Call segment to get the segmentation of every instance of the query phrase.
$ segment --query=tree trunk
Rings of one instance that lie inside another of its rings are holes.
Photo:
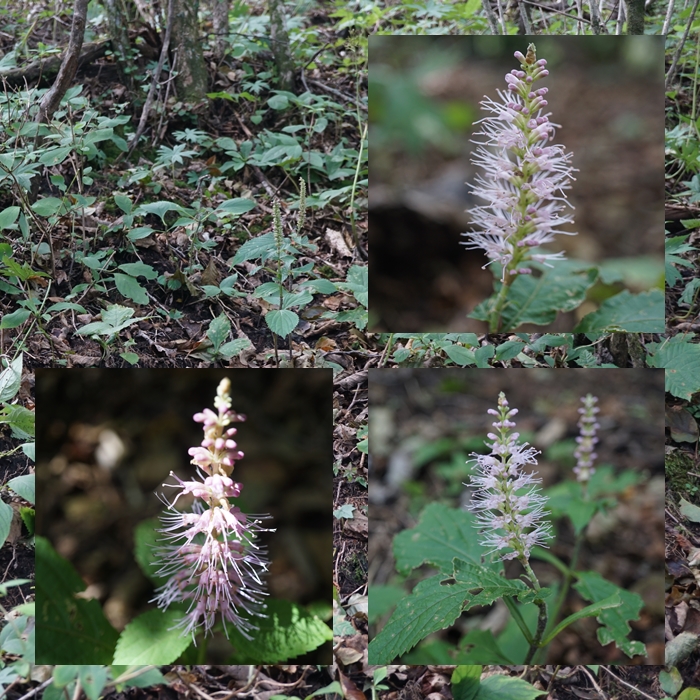
[[[628,35],[640,35],[644,34],[644,22],[645,0],[627,0],[628,20]]]
[[[283,4],[281,0],[269,0],[271,47],[277,70],[277,85],[280,90],[293,91],[294,87],[294,66],[291,54],[285,19]]]
[[[215,36],[215,55],[217,60],[220,61],[224,58],[227,46],[228,26],[230,4],[230,0],[211,0],[211,5],[213,29]]]
[[[62,63],[57,76],[52,86],[43,96],[35,121],[45,123],[49,121],[56,110],[76,74],[81,49],[83,42],[86,19],[88,0],[74,0],[73,17],[68,47],[65,52]]]
[[[123,0],[103,0],[112,47],[117,59],[117,66],[122,80],[131,93],[134,89],[134,84],[132,72],[133,68],[133,60],[128,32],[128,18],[126,14]]]
[[[199,35],[198,14],[199,0],[174,0],[173,5],[172,39],[173,43],[172,50],[174,68],[178,74],[175,81],[179,99],[187,103],[194,104],[206,101],[207,83],[207,72],[204,60],[201,41]]]

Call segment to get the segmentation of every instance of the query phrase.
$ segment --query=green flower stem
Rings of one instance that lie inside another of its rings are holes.
[[[503,601],[506,605],[511,613],[515,621],[529,644],[532,645],[533,639],[531,634],[520,612],[514,599],[508,596],[504,596]]]
[[[534,603],[538,606],[539,610],[537,628],[534,637],[530,643],[530,647],[524,663],[527,665],[530,664],[535,654],[540,649],[540,644],[547,626],[548,614],[546,603],[540,598],[535,598]],[[526,571],[526,574],[532,585],[534,590],[538,592],[542,589],[534,572],[530,566],[527,558],[523,557],[519,559]]]

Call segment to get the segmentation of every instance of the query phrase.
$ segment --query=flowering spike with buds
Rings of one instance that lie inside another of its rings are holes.
[[[246,419],[231,410],[230,381],[224,378],[219,384],[214,404],[218,412],[206,409],[194,415],[194,420],[204,424],[204,438],[199,446],[190,448],[189,452],[201,480],[183,481],[171,472],[178,484],[164,484],[181,490],[171,503],[161,497],[168,509],[161,517],[164,528],[159,531],[166,543],[156,549],[160,576],[168,578],[167,582],[157,590],[156,603],[163,609],[176,602],[188,602],[188,612],[176,626],[195,639],[195,634],[202,626],[206,636],[212,629],[217,611],[221,614],[225,631],[227,621],[249,640],[256,627],[250,617],[264,617],[265,585],[261,577],[268,567],[265,549],[256,544],[257,533],[272,530],[262,527],[262,521],[271,517],[266,515],[247,516],[227,500],[241,495],[242,484],[234,482],[230,477],[236,461],[243,457],[232,437],[238,432],[229,425]],[[176,500],[188,492],[196,499],[190,513],[175,510]]]
[[[573,468],[578,481],[585,484],[589,481],[591,476],[595,471],[593,464],[597,454],[593,451],[595,444],[599,441],[595,434],[600,426],[595,417],[599,410],[596,405],[598,398],[589,394],[581,398],[584,407],[577,409],[581,416],[578,423],[580,433],[576,440],[578,446],[574,453],[577,460],[577,466]]]
[[[565,212],[565,207],[572,208],[563,191],[569,188],[575,170],[570,164],[572,153],[566,154],[562,145],[547,145],[553,138],[558,125],[549,121],[550,113],[545,113],[547,88],[534,89],[534,83],[548,75],[545,59],[536,60],[535,45],[530,43],[526,57],[519,51],[514,54],[521,64],[520,70],[515,69],[505,76],[507,91],[498,90],[499,101],[486,97],[481,103],[482,109],[492,114],[480,120],[482,127],[476,135],[485,137],[485,141],[474,141],[477,145],[472,162],[485,170],[471,187],[474,194],[487,203],[470,209],[474,230],[465,234],[470,239],[463,244],[472,249],[483,248],[491,262],[497,261],[502,265],[501,296],[497,302],[499,314],[508,288],[517,275],[533,272],[525,263],[530,260],[552,267],[549,261],[565,259],[563,253],[533,252],[534,247],[553,241],[556,233],[575,234],[558,230],[561,225],[573,222],[572,214]]]
[[[545,514],[546,497],[540,494],[538,486],[533,486],[525,493],[520,492],[522,488],[542,482],[534,474],[522,472],[522,467],[527,464],[537,464],[535,457],[539,452],[527,443],[518,443],[519,433],[511,432],[515,425],[511,418],[517,413],[517,409],[510,409],[505,394],[500,392],[498,402],[498,410],[489,409],[488,413],[499,417],[493,425],[497,433],[489,433],[488,437],[493,443],[485,443],[492,449],[489,455],[472,454],[477,464],[477,475],[471,477],[470,484],[477,489],[469,509],[477,514],[477,524],[482,533],[482,545],[490,548],[490,552],[499,552],[499,558],[503,560],[518,558],[529,570],[528,562],[532,547],[536,545],[546,546],[546,541],[552,537],[549,523],[541,521]]]

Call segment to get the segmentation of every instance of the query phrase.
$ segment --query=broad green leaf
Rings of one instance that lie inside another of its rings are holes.
[[[481,663],[512,665],[513,661],[507,656],[506,656],[490,630],[486,630],[472,629],[461,639],[459,644],[460,648],[457,659],[459,663],[470,664],[483,664]]]
[[[502,314],[502,331],[511,330],[525,323],[533,323],[539,325],[545,325],[554,321],[558,311],[566,312],[575,309],[585,300],[586,292],[596,281],[598,274],[597,268],[588,266],[576,261],[559,261],[554,268],[546,268],[539,278],[532,275],[518,275],[508,292],[507,301]],[[486,321],[489,317],[489,312],[493,297],[477,307],[470,317]],[[501,288],[498,282],[496,292]]]
[[[307,287],[312,289],[316,292],[322,294],[331,294],[337,291],[336,285],[328,280],[324,279],[317,279],[313,280],[308,280],[299,284],[299,288],[305,288]]]
[[[12,227],[17,219],[19,215],[20,211],[20,207],[16,206],[12,206],[3,210],[0,214],[0,230]]]
[[[495,359],[501,361],[507,361],[515,358],[523,349],[527,345],[523,342],[510,340],[503,343],[496,348]]]
[[[46,217],[56,214],[63,205],[63,200],[53,197],[47,197],[35,202],[32,206],[32,208],[36,214]],[[67,211],[65,207],[63,207],[63,214]]]
[[[24,439],[34,437],[35,431],[35,413],[18,404],[6,404],[0,411],[0,423],[7,423],[11,428],[13,436]]]
[[[563,630],[577,620],[587,617],[597,616],[600,611],[621,606],[622,602],[618,594],[614,593],[607,598],[593,604],[585,607],[561,621],[543,641],[543,645],[547,644],[557,636]]]
[[[461,345],[456,345],[449,344],[444,347],[443,350],[448,357],[456,364],[462,367],[476,364],[475,353],[474,349],[464,347]]]
[[[333,633],[329,626],[319,618],[295,603],[278,599],[268,599],[266,603],[265,618],[256,618],[255,624],[259,628],[253,634],[253,640],[246,640],[237,629],[227,625],[229,637],[236,651],[234,658],[235,662],[245,664],[268,663],[278,663],[286,661],[313,650],[332,639]]]
[[[277,110],[279,110],[287,108],[289,104],[289,101],[287,97],[283,95],[273,95],[268,99],[267,103],[270,108]]]
[[[11,506],[3,501],[0,500],[0,547],[4,544],[8,536],[13,515],[13,510]]]
[[[81,667],[77,665],[57,665],[54,670],[53,677],[53,685],[61,688],[66,686],[77,678]]]
[[[229,358],[239,354],[244,350],[251,346],[250,340],[243,338],[241,339],[236,339],[222,345],[219,349],[219,354],[224,357]]]
[[[183,207],[172,202],[162,201],[139,205],[133,212],[134,216],[146,214],[155,214],[160,218],[165,225],[165,215],[170,211],[175,211],[181,213],[184,211]]]
[[[119,664],[158,665],[173,663],[192,643],[191,635],[182,635],[182,629],[169,629],[181,620],[185,612],[181,609],[177,609],[172,606],[168,610],[154,609],[140,615],[135,618],[125,627],[118,640],[114,657],[114,663]]]
[[[668,693],[669,695],[676,696],[683,686],[683,680],[680,673],[677,668],[673,667],[669,672],[661,671],[659,675],[659,684],[664,692]]]
[[[154,229],[149,226],[144,226],[132,229],[128,232],[127,237],[130,241],[140,240],[149,236],[153,233]]]
[[[88,665],[86,666],[80,666],[79,675],[83,689],[89,700],[99,700],[100,697],[107,680],[107,667],[100,665],[94,666]]]
[[[495,355],[495,347],[489,343],[476,349],[474,352],[475,361],[478,368],[489,368],[489,360]]]
[[[690,267],[694,264],[690,261],[683,258],[678,254],[695,250],[693,246],[684,242],[690,237],[688,235],[665,239],[665,273],[666,283],[670,289],[675,286],[682,278],[681,273],[672,265],[681,265],[686,267]]]
[[[235,198],[224,201],[220,204],[215,211],[216,214],[233,215],[240,215],[253,209],[256,205],[254,201],[248,198]]]
[[[166,683],[165,679],[161,672],[156,668],[147,669],[141,668],[142,672],[135,676],[133,676],[140,668],[140,666],[122,666],[112,665],[111,667],[113,680],[118,681],[121,676],[127,676],[128,679],[122,682],[118,682],[115,687],[119,690],[123,687],[148,687],[153,685],[164,684]]]
[[[376,585],[369,588],[369,610],[368,617],[370,622],[374,623],[382,616],[388,612],[406,595],[406,591],[401,587],[393,585]]]
[[[236,265],[246,261],[266,257],[275,249],[274,234],[272,231],[245,242],[238,250],[230,264]]]
[[[668,341],[661,343],[649,344],[648,349],[651,354],[648,360],[649,367],[665,368],[665,390],[675,396],[689,401],[694,393],[700,391],[700,344],[687,342],[692,339],[683,334],[678,334]]]
[[[15,477],[9,480],[6,484],[17,494],[30,503],[35,504],[35,475],[32,474]]]
[[[115,202],[120,209],[126,214],[130,214],[132,209],[132,201],[128,196],[118,193],[113,195]]]
[[[689,520],[693,522],[700,522],[700,507],[692,504],[683,498],[680,498],[680,511],[683,516]]]
[[[604,579],[597,572],[582,572],[578,574],[579,581],[573,587],[587,600],[594,602],[600,602],[617,593],[621,599],[621,603],[619,607],[602,610],[597,619],[602,626],[598,629],[597,634],[600,644],[605,645],[615,641],[616,646],[631,658],[635,655],[646,655],[646,648],[642,642],[629,640],[627,637],[630,632],[629,621],[638,619],[640,610],[643,605],[643,600],[638,594],[629,592]]]
[[[476,605],[488,605],[504,595],[513,596],[525,595],[531,597],[535,594],[519,579],[507,579],[480,565],[458,560],[454,561],[454,576],[439,574],[420,582],[411,594],[399,602],[390,620],[369,645],[369,664],[388,664],[412,648],[430,634],[451,626],[462,611]]]
[[[352,292],[358,302],[366,308],[368,307],[368,266],[362,266],[354,265],[349,268],[345,283],[338,283],[338,287]]]
[[[154,279],[159,275],[152,266],[139,261],[134,263],[127,263],[119,265],[119,269],[123,270],[126,273],[134,277],[143,276],[147,279]]]
[[[297,314],[286,309],[281,310],[273,310],[268,312],[265,317],[265,321],[272,332],[283,338],[289,335],[296,327],[300,319]]]
[[[17,309],[19,310],[3,316],[0,322],[0,329],[10,329],[18,327],[28,319],[31,315],[30,311],[23,309]]]
[[[23,354],[21,353],[13,360],[7,368],[0,373],[0,402],[6,403],[13,399],[18,392],[20,387],[23,362]]]
[[[454,700],[476,700],[481,683],[480,679],[482,670],[482,665],[462,665],[456,667],[453,672],[451,677],[452,693]]]
[[[447,574],[453,572],[453,559],[456,558],[480,565],[484,550],[478,540],[474,514],[465,509],[453,509],[439,503],[431,503],[421,513],[418,524],[413,528],[399,533],[394,537],[393,548],[397,570],[401,573],[408,574],[410,570],[426,564],[431,564]],[[502,563],[498,562],[494,564],[484,564],[485,567],[497,572],[502,571]]]
[[[659,288],[633,295],[627,289],[602,303],[598,310],[585,316],[574,330],[579,333],[595,333],[624,331],[625,332],[663,333],[665,329],[665,317],[664,294]]]
[[[215,350],[218,350],[229,334],[231,326],[230,322],[224,314],[220,314],[219,316],[214,318],[210,323],[206,334],[213,344]]]
[[[54,148],[50,148],[44,151],[38,159],[41,164],[51,166],[59,164],[65,160],[69,155],[72,149],[71,147],[56,147]]]
[[[156,518],[152,518],[141,522],[136,526],[134,533],[134,555],[136,560],[145,576],[157,586],[162,585],[167,580],[158,576],[156,572],[160,566],[155,562],[154,547],[158,544],[159,540],[157,530],[160,526],[160,521]]]
[[[23,451],[28,458],[35,462],[35,442],[27,443],[21,445]]]
[[[114,273],[114,279],[117,290],[125,297],[134,301],[135,303],[144,305],[149,303],[148,295],[146,291],[140,284],[136,278],[126,274],[118,273]]]
[[[700,689],[696,688],[687,688],[682,691],[677,700],[700,700]]]
[[[496,674],[488,677],[484,679],[475,700],[502,700],[507,697],[510,700],[532,700],[537,697],[548,694],[545,690],[539,690],[524,680],[519,678],[515,678],[500,674]]]
[[[60,663],[66,661],[82,664],[98,663],[103,664],[111,663],[118,634],[105,617],[98,601],[76,598],[75,594],[85,590],[85,585],[71,565],[54,551],[48,540],[42,537],[36,537],[36,626],[43,631],[37,638],[36,663]]]

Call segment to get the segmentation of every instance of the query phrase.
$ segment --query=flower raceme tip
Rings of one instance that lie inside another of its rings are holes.
[[[546,145],[552,140],[559,125],[549,121],[550,113],[545,113],[547,88],[534,89],[533,84],[549,74],[546,59],[536,59],[535,45],[530,44],[526,57],[519,51],[514,54],[521,64],[521,70],[515,69],[505,76],[507,91],[498,90],[498,101],[487,97],[480,104],[490,115],[478,121],[482,126],[476,136],[485,137],[483,141],[472,140],[477,145],[472,158],[473,163],[485,171],[470,186],[474,195],[487,203],[471,208],[473,231],[462,234],[470,239],[462,244],[472,249],[482,248],[491,261],[502,264],[502,282],[520,274],[529,274],[533,271],[526,265],[531,260],[553,268],[550,261],[565,259],[563,253],[549,253],[533,250],[538,246],[553,241],[556,234],[576,235],[558,228],[573,221],[573,215],[564,208],[573,209],[565,194],[576,170],[570,164],[573,154],[565,152],[562,145]]]
[[[183,602],[188,604],[187,614],[174,626],[194,638],[201,628],[206,635],[212,632],[217,613],[222,617],[225,632],[228,637],[227,621],[249,640],[257,627],[253,618],[264,617],[264,599],[267,594],[263,577],[269,565],[265,549],[256,543],[259,532],[274,531],[261,525],[268,515],[247,516],[227,500],[240,496],[242,485],[230,478],[236,461],[243,457],[232,438],[237,429],[228,427],[230,423],[243,421],[246,417],[231,411],[230,380],[224,379],[219,384],[214,404],[218,412],[206,409],[194,415],[194,421],[203,423],[204,437],[200,445],[189,450],[200,480],[184,481],[171,472],[177,484],[163,484],[180,490],[172,502],[160,497],[168,509],[161,515],[163,543],[155,549],[160,576],[168,579],[158,590],[154,600],[163,610],[174,603]],[[191,512],[182,512],[174,509],[178,499],[187,493],[195,497]]]

